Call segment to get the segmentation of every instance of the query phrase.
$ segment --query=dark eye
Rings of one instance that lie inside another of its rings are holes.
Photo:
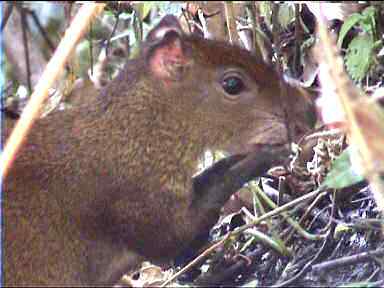
[[[242,79],[236,76],[229,76],[225,78],[224,78],[222,82],[222,86],[225,91],[229,94],[231,95],[235,95],[240,93],[244,90],[245,86]]]

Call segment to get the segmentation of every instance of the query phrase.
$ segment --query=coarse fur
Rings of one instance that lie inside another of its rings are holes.
[[[255,145],[284,144],[288,139],[288,127],[294,137],[298,126],[301,132],[310,127],[305,111],[311,110],[310,102],[295,89],[284,84],[280,86],[279,78],[273,70],[253,57],[249,52],[228,44],[171,32],[144,45],[143,52],[139,58],[128,62],[123,70],[101,93],[82,105],[63,111],[54,112],[36,123],[16,159],[4,184],[3,199],[4,223],[4,277],[6,285],[78,285],[113,284],[127,271],[143,259],[158,261],[171,259],[187,247],[197,235],[210,229],[218,219],[219,209],[202,209],[192,204],[196,195],[192,188],[192,178],[196,171],[197,161],[206,149],[223,149],[235,154],[250,152]],[[239,99],[227,97],[221,86],[221,78],[232,71],[243,79],[246,89]],[[287,106],[292,116],[291,126],[286,126],[286,110]],[[9,135],[13,124],[7,120],[5,134]],[[282,104],[281,86],[287,94]]]

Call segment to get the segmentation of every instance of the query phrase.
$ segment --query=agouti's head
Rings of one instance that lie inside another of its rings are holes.
[[[147,41],[148,45],[143,49],[151,76],[155,82],[159,83],[161,89],[166,89],[169,103],[175,103],[178,108],[183,107],[184,118],[190,119],[199,131],[200,141],[210,148],[226,150],[232,153],[243,153],[251,151],[259,145],[286,144],[288,140],[296,140],[314,124],[314,110],[311,100],[300,90],[280,81],[280,78],[274,70],[245,50],[227,43],[208,40],[193,36],[184,35],[176,18],[172,16],[166,16],[148,36]],[[185,111],[189,111],[191,117],[185,116]]]

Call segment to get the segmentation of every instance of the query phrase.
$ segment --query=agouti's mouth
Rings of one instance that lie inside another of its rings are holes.
[[[214,164],[213,165],[194,177],[194,187],[195,191],[202,191],[204,187],[211,185],[218,179],[223,179],[226,175],[240,182],[246,183],[256,177],[261,176],[265,173],[272,167],[275,165],[280,165],[288,161],[290,152],[289,145],[263,145],[259,144],[252,147],[252,152],[241,154],[234,154],[222,159]]]
[[[280,164],[288,160],[289,150],[287,146],[277,145],[260,145],[256,151],[246,154],[238,154],[222,159],[198,175],[193,177],[193,198],[190,205],[199,211],[218,211],[231,196],[246,183],[258,176],[265,174],[273,165]]]
[[[250,153],[238,155],[237,156],[238,161],[232,165],[229,169],[231,171],[242,174],[251,174],[255,177],[263,174],[274,165],[281,165],[287,162],[289,158],[290,152],[289,145],[285,144],[273,144],[275,145],[267,144],[265,145],[259,144],[253,146]],[[235,155],[229,157],[235,157]]]

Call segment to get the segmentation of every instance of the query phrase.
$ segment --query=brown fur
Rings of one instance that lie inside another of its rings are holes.
[[[133,267],[142,257],[154,260],[170,259],[186,247],[198,234],[211,228],[217,220],[219,210],[201,211],[190,203],[193,198],[192,179],[198,159],[206,149],[227,149],[234,153],[243,153],[251,150],[247,140],[254,138],[253,144],[282,144],[288,142],[283,107],[289,107],[294,126],[309,127],[303,112],[309,109],[308,101],[296,90],[283,84],[288,94],[282,106],[279,79],[273,71],[252,57],[248,52],[225,44],[182,35],[181,40],[188,63],[183,68],[179,81],[161,82],[150,68],[146,53],[138,59],[127,63],[126,68],[107,87],[101,94],[87,104],[61,112],[54,112],[36,123],[4,183],[4,273],[6,285],[48,285],[113,284],[128,269]],[[217,72],[227,67],[239,69],[245,74],[249,95],[237,103],[226,103],[218,85]],[[12,124],[8,122],[4,134],[9,135]]]

